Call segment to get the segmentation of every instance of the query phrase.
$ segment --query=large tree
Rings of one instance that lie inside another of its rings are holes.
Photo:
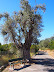
[[[6,41],[9,40],[7,41],[12,41],[16,46],[16,48],[20,49],[20,47],[23,51],[23,57],[29,59],[30,59],[30,49],[31,43],[32,43],[36,42],[37,44],[37,39],[40,35],[40,33],[42,29],[43,25],[42,24],[42,17],[40,13],[40,10],[43,10],[45,13],[45,5],[44,4],[42,5],[40,4],[35,6],[35,7],[36,8],[32,7],[31,6],[27,0],[22,0],[20,1],[21,5],[21,10],[18,12],[14,12],[14,15],[12,16],[11,17],[8,13],[0,14],[0,18],[4,17],[5,18],[5,22],[2,29],[2,33],[4,36]]]

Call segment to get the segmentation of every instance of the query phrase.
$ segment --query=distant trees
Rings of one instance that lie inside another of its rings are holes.
[[[1,47],[1,42],[0,45]]]
[[[40,41],[39,46],[41,48],[45,48],[54,49],[54,37],[53,37]]]
[[[54,40],[51,40],[49,44],[50,48],[50,49],[54,49]]]
[[[8,44],[1,45],[1,42],[0,44],[0,51],[8,51]]]
[[[0,51],[4,50],[3,49],[1,43],[0,44]]]
[[[40,37],[40,33],[42,30],[43,25],[42,24],[42,17],[40,13],[40,10],[43,10],[44,13],[46,9],[44,4],[42,5],[40,4],[35,6],[35,9],[34,7],[32,8],[27,0],[22,0],[20,1],[21,5],[21,10],[18,12],[14,12],[14,15],[10,17],[11,16],[7,13],[3,14],[0,14],[0,18],[4,17],[5,18],[5,22],[2,29],[2,33],[5,37],[6,42],[7,41],[10,41],[14,43],[15,44],[17,49],[20,49],[20,47],[23,51],[23,57],[29,59],[30,59],[30,51],[31,43],[35,43],[33,42],[37,43],[37,38]],[[21,42],[24,41],[24,43]]]
[[[40,41],[39,46],[41,47],[45,47],[45,48],[49,47],[49,40],[48,39]]]
[[[13,44],[15,43],[8,43],[10,44],[6,44],[0,45],[0,51],[3,51],[16,54],[17,50],[15,45]]]
[[[15,45],[13,44],[15,43],[9,43],[8,46],[9,52],[16,54],[17,50]]]

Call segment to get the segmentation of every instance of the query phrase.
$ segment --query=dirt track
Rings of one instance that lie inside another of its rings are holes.
[[[34,62],[30,65],[32,66],[26,65],[26,67],[19,68],[15,68],[15,70],[14,71],[10,70],[5,70],[8,72],[54,72],[54,59],[51,58],[48,54],[43,52],[39,52],[39,54],[33,57],[32,61]],[[5,71],[4,70],[4,72],[5,72]]]

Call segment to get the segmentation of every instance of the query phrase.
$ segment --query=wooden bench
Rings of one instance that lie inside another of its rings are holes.
[[[13,66],[13,70],[14,68],[14,64],[16,64],[21,63],[22,65],[23,61],[25,66],[25,62],[23,58],[16,58],[18,59],[13,59],[9,60],[10,69],[12,64]]]

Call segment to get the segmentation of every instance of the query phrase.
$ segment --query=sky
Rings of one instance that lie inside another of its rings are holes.
[[[46,12],[42,14],[42,16],[43,20],[42,18],[43,23],[42,24],[44,25],[43,30],[41,33],[41,37],[38,39],[43,40],[45,40],[43,39],[49,38],[53,36],[54,36],[54,0],[36,0],[36,3],[35,0],[28,0],[30,5],[34,7],[36,4],[41,4],[45,3],[46,7]],[[0,13],[4,13],[7,12],[11,15],[12,15],[14,11],[19,11],[20,9],[20,0],[0,0]],[[5,43],[4,38],[0,32],[0,43],[4,44]],[[0,25],[3,23],[0,19]]]

